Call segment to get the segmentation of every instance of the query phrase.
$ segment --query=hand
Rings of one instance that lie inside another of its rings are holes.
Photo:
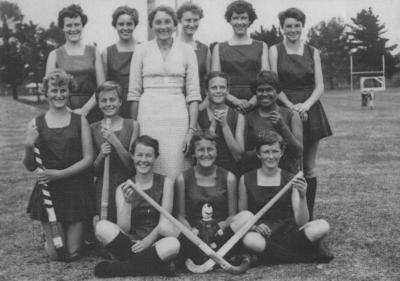
[[[116,146],[116,143],[119,142],[119,141],[115,134],[112,130],[108,128],[102,127],[101,131],[103,138],[107,140],[111,145]]]
[[[29,125],[26,131],[26,136],[25,145],[28,147],[33,147],[35,143],[38,138],[39,135],[37,129],[36,125],[32,124],[33,125]]]
[[[81,108],[79,108],[72,110],[72,112],[86,117],[88,113],[83,107]]]
[[[263,223],[262,223],[258,225],[254,225],[253,230],[254,228],[254,231],[259,233],[264,236],[269,237],[271,235],[272,231],[269,227],[269,226]]]
[[[145,239],[141,240],[138,240],[132,245],[131,250],[134,253],[138,253],[150,247],[152,245]]]
[[[298,113],[299,111],[299,114],[305,113],[305,112],[309,111],[310,107],[306,102],[304,103],[298,103],[293,106],[293,110],[297,111]]]
[[[190,153],[190,146],[191,140],[193,136],[193,130],[191,129],[189,129],[185,137],[183,143],[182,150],[186,156],[187,155]]]
[[[38,169],[37,174],[38,182],[41,184],[47,184],[60,178],[60,174],[59,170],[51,169]]]
[[[214,120],[223,128],[227,126],[228,125],[227,120],[227,114],[228,110],[227,109],[225,110],[215,110],[214,113]]]
[[[133,201],[135,191],[133,187],[129,184],[127,182],[123,182],[125,183],[122,183],[121,188],[124,198],[127,203],[132,203]]]
[[[100,150],[102,154],[106,156],[110,155],[111,151],[111,147],[110,143],[106,142],[104,142],[101,146],[101,150]]]
[[[294,187],[297,191],[298,190],[300,198],[305,198],[306,196],[307,185],[306,181],[304,177],[298,177],[300,178],[296,178],[293,182],[293,189]]]
[[[191,230],[197,237],[199,233],[199,230],[195,227],[194,226]]]
[[[277,111],[272,111],[267,117],[267,119],[271,121],[275,127],[280,129],[284,127],[285,125],[281,117],[281,114]]]
[[[301,122],[306,122],[308,119],[308,113],[306,112],[302,113],[299,114],[301,120],[303,121]]]
[[[236,109],[243,114],[245,114],[251,110],[252,106],[252,105],[248,100],[242,99],[236,99],[233,103]]]

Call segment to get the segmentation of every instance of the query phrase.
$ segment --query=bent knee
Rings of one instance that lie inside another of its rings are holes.
[[[180,250],[180,243],[177,238],[173,237],[165,237],[158,241],[155,245],[157,253],[162,260],[166,260],[171,259],[177,256]]]
[[[264,251],[266,244],[266,242],[264,238],[261,234],[254,232],[249,232],[243,237],[242,242],[245,248],[246,248],[251,251],[258,253]]]
[[[158,225],[158,234],[164,237],[170,237],[168,236],[176,237],[180,234],[179,230],[166,220],[165,219],[161,219]]]
[[[305,232],[307,236],[311,241],[315,241],[322,238],[328,234],[330,230],[330,226],[328,222],[326,220],[322,219],[318,219],[310,222],[309,221],[309,225],[305,228]]]
[[[254,217],[253,213],[249,211],[245,210],[243,211],[242,211],[236,215],[235,215],[231,224],[231,227],[234,232],[238,231],[242,225],[243,226],[245,224]]]
[[[98,240],[104,245],[108,244],[109,243],[119,234],[120,230],[118,226],[111,222],[106,220],[100,220],[95,226],[95,235]]]

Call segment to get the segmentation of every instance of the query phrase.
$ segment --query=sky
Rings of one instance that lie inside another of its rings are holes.
[[[400,44],[400,33],[398,29],[400,25],[400,1],[395,0],[275,0],[249,0],[255,8],[258,18],[250,28],[250,31],[259,30],[261,25],[269,29],[272,24],[279,26],[277,14],[288,7],[296,7],[302,10],[307,16],[303,37],[307,34],[308,29],[323,20],[328,21],[333,17],[341,17],[345,23],[351,23],[351,17],[355,17],[360,10],[372,7],[374,14],[379,15],[380,22],[386,25],[387,32],[383,36],[389,39],[388,44]],[[84,31],[83,38],[87,43],[96,42],[99,47],[100,51],[118,40],[117,35],[111,24],[111,15],[116,8],[121,5],[126,5],[136,8],[139,12],[139,24],[135,30],[134,35],[138,41],[147,41],[147,29],[146,0],[7,0],[11,2],[17,3],[25,17],[25,22],[30,20],[44,27],[48,27],[51,21],[57,22],[57,15],[62,8],[72,4],[80,4],[89,19]],[[232,29],[224,18],[225,9],[232,0],[192,0],[204,9],[204,17],[196,34],[196,38],[205,43],[210,43],[216,41],[223,41],[229,39],[232,34]],[[165,4],[175,7],[186,0],[156,0],[156,5]],[[400,53],[400,46],[394,51]]]

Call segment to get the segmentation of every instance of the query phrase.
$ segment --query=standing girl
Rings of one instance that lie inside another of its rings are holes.
[[[72,77],[59,68],[47,74],[42,84],[49,104],[49,110],[44,114],[34,119],[29,123],[27,133],[24,160],[24,165],[28,170],[33,171],[37,168],[34,156],[33,148],[37,147],[40,151],[43,164],[45,169],[38,172],[37,181],[42,184],[48,184],[57,219],[61,226],[66,247],[69,255],[66,260],[74,260],[79,258],[82,244],[83,230],[83,221],[89,219],[93,214],[93,209],[89,202],[89,188],[92,180],[88,172],[93,160],[92,142],[89,125],[85,117],[70,112],[67,107],[68,98],[73,86]],[[41,221],[46,238],[45,249],[52,260],[59,260],[53,243],[47,214],[45,210],[41,188],[36,184],[29,202],[28,211],[32,219]]]
[[[252,40],[248,32],[248,27],[258,18],[251,3],[242,0],[238,0],[232,2],[227,8],[225,14],[226,21],[232,26],[233,32],[233,36],[227,41],[216,45],[213,50],[212,59],[212,71],[222,71],[228,74],[232,78],[232,83],[230,93],[227,97],[230,105],[238,109],[243,113],[248,112],[255,107],[257,101],[250,89],[250,83],[259,71],[264,70],[269,70],[268,59],[268,48],[266,44],[260,41]]]
[[[301,36],[305,22],[305,14],[297,8],[291,8],[279,13],[280,24],[284,34],[284,41],[270,48],[270,64],[272,71],[278,73],[279,79],[282,84],[282,91],[280,95],[280,100],[288,107],[298,112],[303,120],[303,143],[304,147],[303,156],[303,168],[308,185],[307,194],[307,202],[311,217],[312,219],[317,183],[315,169],[316,156],[320,139],[332,135],[331,129],[323,108],[320,99],[324,91],[323,79],[321,65],[320,55],[318,50],[302,41]]]
[[[196,54],[198,64],[200,87],[201,96],[203,101],[206,97],[206,87],[205,82],[207,74],[210,72],[211,64],[211,54],[209,49],[207,45],[201,42],[194,39],[194,36],[199,26],[200,21],[203,17],[203,12],[202,8],[197,5],[190,2],[186,2],[179,7],[177,11],[177,18],[181,25],[180,39],[184,42],[192,46]]]
[[[119,185],[127,179],[132,176],[133,167],[129,150],[133,142],[139,134],[139,125],[136,120],[122,118],[119,114],[123,99],[123,95],[121,87],[116,82],[107,81],[100,86],[96,91],[96,100],[98,105],[104,116],[104,119],[91,125],[92,134],[95,150],[97,156],[94,162],[94,166],[97,174],[96,183],[97,213],[100,214],[102,193],[104,161],[105,157],[110,157],[108,210],[107,219],[112,222],[116,222],[115,190]],[[107,119],[111,121],[109,128],[106,125]]]
[[[126,6],[121,6],[115,10],[112,16],[112,25],[117,31],[119,38],[118,42],[108,47],[103,51],[102,56],[106,79],[108,81],[116,81],[122,88],[122,104],[120,112],[120,115],[125,118],[131,117],[130,110],[130,105],[127,101],[127,95],[129,83],[129,77],[130,65],[133,53],[138,43],[133,36],[133,33],[139,22],[139,16],[136,9]]]
[[[58,15],[58,27],[64,31],[66,41],[64,45],[52,51],[48,57],[46,67],[46,74],[50,72],[56,68],[60,68],[73,76],[77,84],[76,89],[70,93],[68,100],[68,107],[74,110],[78,113],[88,117],[89,124],[102,119],[101,111],[97,108],[94,96],[94,92],[97,86],[104,82],[105,80],[101,56],[94,46],[84,44],[81,37],[84,27],[89,19],[83,12],[82,8],[78,5],[73,4],[61,10]]]

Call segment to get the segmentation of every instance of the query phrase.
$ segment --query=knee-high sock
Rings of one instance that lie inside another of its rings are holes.
[[[306,178],[307,184],[308,185],[307,188],[306,196],[307,204],[310,216],[310,220],[313,220],[313,212],[315,199],[316,195],[317,183],[317,178],[315,177],[311,178]]]
[[[139,253],[135,254],[128,259],[124,261],[110,262],[105,261],[100,263],[96,265],[94,270],[95,276],[100,277],[111,277],[134,276],[141,276],[148,275],[154,273],[159,273],[162,266],[163,262],[158,255],[154,246],[153,246]]]

